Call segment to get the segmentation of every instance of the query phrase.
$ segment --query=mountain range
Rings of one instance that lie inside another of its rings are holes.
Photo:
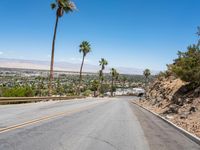
[[[4,58],[0,58],[0,68],[14,68],[29,69],[33,69],[48,70],[50,65],[50,63],[49,61],[31,60],[13,59]],[[78,72],[80,69],[80,64],[71,63],[67,62],[55,62],[54,66],[54,70],[61,71],[69,71]],[[142,75],[144,69],[131,68],[123,67],[116,67],[119,73],[124,74],[133,74]],[[84,64],[84,72],[99,72],[97,71],[101,68],[99,66],[90,64]],[[109,72],[110,68],[108,66],[107,68],[105,71],[105,72]],[[152,74],[156,74],[159,72],[157,71],[152,71]]]

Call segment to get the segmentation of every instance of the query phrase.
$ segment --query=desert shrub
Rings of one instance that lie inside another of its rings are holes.
[[[83,96],[88,96],[92,95],[92,91],[90,90],[86,90],[83,94]]]

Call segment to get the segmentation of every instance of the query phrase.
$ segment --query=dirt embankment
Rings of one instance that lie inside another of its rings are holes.
[[[191,85],[184,82],[172,76],[166,78],[165,77],[161,77],[155,80],[149,87],[146,99],[141,99],[138,103],[143,106],[165,117],[174,123],[192,133],[200,137],[200,88],[195,88],[197,89],[192,88]]]

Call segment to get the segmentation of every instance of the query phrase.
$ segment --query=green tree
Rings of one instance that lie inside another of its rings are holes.
[[[90,87],[91,91],[95,92],[94,93],[94,97],[97,97],[97,93],[99,86],[99,81],[95,79],[96,80],[92,80],[91,83],[91,89]]]
[[[100,67],[101,65],[101,70],[99,72],[100,86],[100,90],[102,95],[103,93],[103,83],[104,79],[103,72],[105,70],[105,66],[109,64],[108,63],[106,59],[102,58],[101,59],[99,62]]]
[[[80,48],[79,52],[82,53],[83,53],[82,64],[81,62],[80,72],[79,85],[79,89],[78,90],[80,96],[81,93],[82,79],[82,72],[85,59],[86,55],[91,52],[91,47],[89,43],[90,42],[84,41],[83,41],[79,47],[80,47]]]
[[[178,58],[174,60],[174,64],[168,66],[168,69],[172,71],[173,73],[184,81],[192,83],[198,86],[200,85],[200,50],[199,46],[195,45],[193,45],[188,47],[186,52],[178,52]]]
[[[52,89],[53,73],[54,69],[53,71],[54,65],[54,58],[55,46],[57,30],[59,19],[60,18],[64,15],[64,11],[66,13],[73,12],[76,8],[74,3],[69,0],[56,0],[55,3],[52,3],[51,6],[52,9],[56,9],[56,20],[54,30],[54,34],[52,44],[51,60],[50,69],[50,73],[49,90],[49,95],[51,95]]]
[[[145,78],[145,88],[147,88],[147,82],[148,84],[149,77],[151,74],[151,73],[149,69],[145,69],[143,73],[143,74]]]

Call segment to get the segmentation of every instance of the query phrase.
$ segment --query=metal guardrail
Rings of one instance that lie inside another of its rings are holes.
[[[16,98],[10,97],[11,98],[7,97],[1,97],[0,100],[0,105],[10,104],[14,104],[29,103],[35,102],[46,101],[51,100],[55,101],[56,100],[66,100],[77,99],[86,98],[82,96],[66,96],[64,97],[14,97]]]

